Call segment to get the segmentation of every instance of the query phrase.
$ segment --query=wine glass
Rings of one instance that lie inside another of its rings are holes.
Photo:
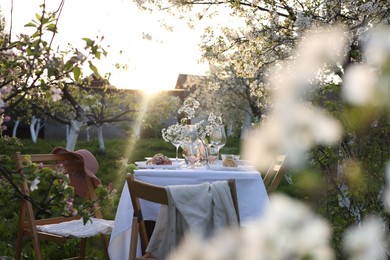
[[[173,139],[172,138],[171,142],[176,148],[176,164],[178,161],[178,150],[181,144],[181,139],[180,141],[179,137],[177,137]]]
[[[223,125],[217,125],[212,128],[209,138],[210,142],[210,145],[215,145],[213,146],[217,147],[217,158],[219,158],[219,151],[226,143],[226,136],[225,129]]]

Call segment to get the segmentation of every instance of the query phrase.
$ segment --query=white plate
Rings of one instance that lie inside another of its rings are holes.
[[[171,165],[150,165],[146,164],[146,161],[143,161],[139,162],[135,162],[138,168],[143,169],[173,169],[180,168],[183,164],[184,166],[184,161],[182,162],[179,161],[178,163],[174,162],[173,161]]]
[[[178,158],[178,162],[184,162],[184,158]],[[169,158],[172,162],[173,164],[176,160],[176,158]],[[145,160],[148,160],[154,158],[152,157],[145,157]]]
[[[223,165],[219,164],[212,164],[208,166],[210,167],[209,168],[216,171],[249,171],[254,170],[254,167],[249,165],[239,165],[236,167],[224,167]]]
[[[241,165],[247,166],[251,166],[251,165],[250,161],[246,160],[236,160],[236,161],[239,167]]]

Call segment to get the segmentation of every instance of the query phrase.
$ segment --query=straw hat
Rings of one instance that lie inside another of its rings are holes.
[[[54,154],[70,154],[74,157],[76,161],[80,162],[84,166],[81,168],[70,167],[73,165],[68,162],[63,164],[66,171],[69,176],[71,185],[73,186],[77,195],[81,196],[86,197],[87,191],[87,185],[85,175],[88,175],[92,180],[95,188],[102,183],[100,181],[97,177],[96,174],[98,170],[99,166],[97,161],[93,154],[86,149],[82,149],[75,151],[70,151],[62,147],[55,147],[51,153]]]

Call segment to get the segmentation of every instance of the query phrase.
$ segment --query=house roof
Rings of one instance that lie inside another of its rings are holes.
[[[181,89],[184,90],[190,90],[195,87],[203,80],[204,80],[205,76],[195,75],[183,74],[179,74],[178,77],[175,88],[177,90]]]

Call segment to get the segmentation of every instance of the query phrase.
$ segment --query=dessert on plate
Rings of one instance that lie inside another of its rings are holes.
[[[161,153],[157,153],[151,158],[146,161],[146,165],[172,165],[172,161],[166,156]]]
[[[222,161],[224,162],[222,163],[224,167],[237,167],[237,164],[235,160],[229,158]]]

